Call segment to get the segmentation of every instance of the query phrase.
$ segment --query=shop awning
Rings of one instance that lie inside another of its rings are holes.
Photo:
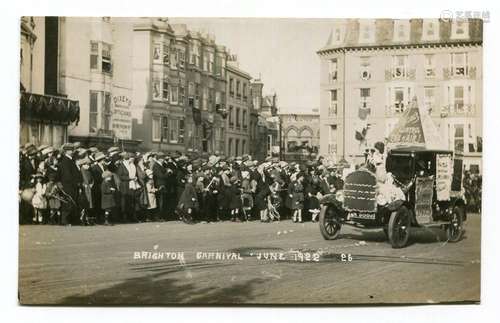
[[[45,121],[49,122],[67,124],[75,122],[78,123],[80,115],[79,101],[71,100],[66,98],[55,96],[35,94],[22,91],[20,99],[20,117],[22,121],[26,120]]]

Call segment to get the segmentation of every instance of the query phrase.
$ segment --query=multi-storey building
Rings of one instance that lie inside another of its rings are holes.
[[[133,136],[142,140],[144,148],[172,151],[201,152],[216,152],[224,149],[224,127],[226,87],[225,74],[226,51],[224,47],[216,45],[213,37],[196,32],[189,31],[185,24],[170,25],[166,19],[147,18],[135,21],[133,25],[133,43],[134,53],[133,58],[134,94],[133,98],[134,128]]]
[[[284,113],[279,115],[282,134],[282,142],[283,156],[284,160],[298,160],[308,158],[314,153],[318,153],[319,147],[320,125],[319,118],[319,113],[318,109],[313,109],[311,113],[299,113],[295,114],[289,113]]]
[[[58,147],[68,140],[68,130],[74,127],[80,119],[80,108],[78,98],[72,93],[65,92],[60,86],[60,75],[62,47],[61,40],[61,21],[56,17],[21,17],[20,69],[20,145],[30,142],[36,145],[50,145]]]
[[[318,51],[321,60],[320,71],[320,121],[320,153],[350,160],[357,160],[366,146],[387,137],[403,112],[416,95],[418,103],[431,117],[449,149],[462,153],[466,167],[480,168],[482,142],[482,21],[473,19],[448,21],[433,19],[392,20],[388,19],[349,19],[336,22],[325,47]]]
[[[81,111],[79,123],[75,127],[71,127],[69,131],[71,141],[79,141],[89,146],[94,145],[105,147],[116,144],[126,147],[135,148],[140,143],[132,139],[131,103],[132,93],[132,79],[131,58],[133,54],[130,44],[133,39],[127,18],[93,17],[54,17],[57,21],[57,31],[51,32],[52,37],[57,37],[59,48],[57,59],[57,70],[58,76],[57,89],[62,93],[79,99]]]
[[[249,153],[250,138],[250,127],[252,100],[252,96],[250,91],[251,85],[251,76],[239,68],[235,61],[229,61],[227,67],[227,104],[228,110],[226,130],[226,154],[229,156],[237,156]]]
[[[251,84],[251,91],[252,101],[251,105],[250,136],[250,141],[251,145],[249,148],[250,153],[258,160],[262,160],[269,156],[279,156],[279,121],[277,115],[278,110],[277,105],[277,98],[276,94],[270,95],[263,95],[263,84],[260,79],[254,80]]]

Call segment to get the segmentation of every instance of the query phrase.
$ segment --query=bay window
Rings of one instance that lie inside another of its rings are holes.
[[[337,81],[338,75],[338,63],[337,58],[336,58],[329,60],[329,81],[332,82]]]
[[[169,99],[169,85],[167,80],[163,80],[163,84],[162,93],[163,100],[167,101],[168,103]]]
[[[107,131],[111,130],[111,119],[112,115],[111,108],[111,93],[107,92],[102,92],[103,96],[103,101],[102,99],[103,104],[102,125],[102,129],[106,130]]]
[[[111,53],[111,45],[104,43],[102,43],[102,72],[106,73],[110,73],[112,72]]]
[[[330,90],[330,104],[328,114],[329,116],[333,116],[337,115],[338,99],[338,90],[336,89],[332,90]]]
[[[170,88],[170,103],[173,104],[178,104],[178,95],[179,87],[177,86],[173,86],[173,84]]]
[[[91,70],[98,70],[99,50],[98,42],[91,41],[90,46],[90,66]]]
[[[89,100],[89,132],[92,133],[97,133],[98,127],[98,96],[99,92],[95,91],[90,91]]]
[[[163,45],[163,64],[167,66],[171,65],[170,64],[170,52],[169,45]]]

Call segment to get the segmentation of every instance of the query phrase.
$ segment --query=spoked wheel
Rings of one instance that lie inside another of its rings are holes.
[[[402,248],[406,246],[408,242],[410,234],[410,223],[411,225],[410,213],[405,206],[401,206],[400,208],[392,213],[389,221],[388,230],[388,235],[389,241],[393,248]]]
[[[322,206],[319,218],[319,222],[320,230],[322,235],[325,240],[333,240],[337,238],[340,232],[341,224],[340,215],[336,213],[336,209],[332,206],[326,205]]]
[[[447,238],[449,242],[455,242],[459,241],[462,237],[463,233],[463,224],[464,212],[462,208],[458,206],[455,206],[451,215],[450,224],[446,227]]]

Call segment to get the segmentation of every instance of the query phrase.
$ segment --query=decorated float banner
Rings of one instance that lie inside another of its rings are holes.
[[[452,180],[453,168],[452,158],[450,154],[436,154],[436,193],[438,201],[446,201],[450,200],[450,196]]]
[[[398,146],[417,146],[424,147],[427,149],[446,149],[446,146],[442,140],[433,122],[428,113],[419,108],[416,97],[414,97],[409,107],[404,111],[395,127],[388,137],[388,146],[392,148]]]
[[[415,200],[415,213],[417,221],[420,224],[428,223],[432,221],[432,204],[433,194],[434,176],[428,177],[417,177],[416,181]]]

